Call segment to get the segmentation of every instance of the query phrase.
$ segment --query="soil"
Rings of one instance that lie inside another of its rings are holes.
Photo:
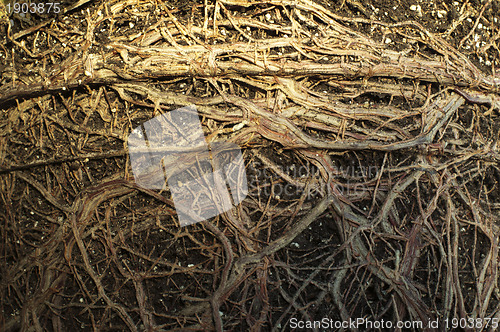
[[[500,193],[497,143],[500,136],[499,93],[499,73],[500,1],[442,1],[260,1],[249,4],[243,1],[103,1],[60,2],[60,12],[13,13],[14,1],[4,1],[0,22],[0,209],[1,231],[0,330],[11,331],[138,331],[221,331],[356,330],[345,322],[364,318],[375,325],[359,324],[358,331],[395,330],[396,321],[407,323],[401,331],[465,329],[494,331],[499,319],[498,258]],[[180,228],[170,189],[147,189],[135,183],[126,141],[131,130],[161,114],[189,104],[196,104],[206,139],[236,142],[243,152],[249,193],[238,207],[202,222]],[[388,64],[386,75],[361,67],[337,72],[322,70],[335,63],[356,63]],[[251,41],[289,38],[296,33],[303,38],[261,52]],[[413,58],[418,65],[403,72],[391,72],[388,50],[398,52],[401,65]],[[220,45],[250,44],[244,52],[218,52]],[[322,148],[318,142],[347,142],[350,148]],[[441,123],[454,97],[462,103]],[[427,125],[437,129],[431,141],[423,140]],[[179,51],[178,55],[161,55],[164,45]],[[287,61],[302,63],[292,71],[286,71]],[[205,50],[214,51],[210,61],[202,57]],[[260,56],[267,65],[252,67]],[[272,73],[272,66],[279,63],[285,68]],[[407,146],[391,149],[398,142],[409,142]],[[221,72],[209,72],[215,62]],[[306,142],[297,130],[313,139]],[[321,17],[317,6],[329,12]],[[315,72],[307,61],[319,65]],[[189,68],[181,67],[190,58]],[[214,23],[215,10],[220,20]]]

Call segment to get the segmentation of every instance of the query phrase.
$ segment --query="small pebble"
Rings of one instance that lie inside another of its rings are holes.
[[[447,12],[443,10],[439,10],[438,12],[437,10],[437,14],[438,18],[442,18],[446,16],[447,14]]]

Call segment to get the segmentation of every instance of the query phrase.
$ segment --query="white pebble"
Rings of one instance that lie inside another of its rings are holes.
[[[233,126],[232,130],[233,132],[236,131],[240,130],[245,126],[246,122],[247,121],[244,121],[240,123],[235,125],[236,126]]]
[[[447,15],[447,12],[444,10],[441,10],[437,11],[437,14],[438,18],[442,18]]]

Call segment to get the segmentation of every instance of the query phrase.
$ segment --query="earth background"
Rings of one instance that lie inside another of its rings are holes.
[[[203,46],[241,42],[247,32],[257,39],[283,38],[283,30],[234,28],[234,18],[251,17],[266,24],[290,25],[286,18],[298,6],[292,1],[262,1],[246,6],[237,1],[221,2],[223,9],[210,1],[133,1],[61,1],[59,14],[13,14],[3,10],[0,38],[0,109],[0,275],[0,329],[6,331],[153,331],[166,330],[289,331],[289,319],[345,321],[362,317],[374,321],[440,320],[440,330],[453,321],[468,330],[494,330],[486,319],[500,319],[500,293],[498,287],[498,235],[500,200],[497,142],[500,134],[498,86],[489,89],[476,82],[423,79],[396,74],[379,75],[297,74],[282,75],[306,85],[315,92],[347,105],[393,105],[409,112],[426,107],[427,97],[445,90],[468,98],[432,143],[388,152],[375,149],[329,150],[333,165],[342,171],[337,180],[348,188],[370,188],[345,192],[346,200],[326,208],[324,191],[318,190],[305,197],[296,178],[310,185],[328,181],[316,148],[287,146],[288,138],[241,112],[248,100],[263,106],[265,98],[272,98],[271,113],[301,103],[271,87],[287,83],[274,74],[213,75],[188,75],[161,60],[163,72],[133,72],[133,66],[123,68],[117,58],[157,59],[145,49],[171,43],[180,50],[190,44],[193,33]],[[124,137],[132,129],[160,113],[190,104],[199,105],[206,137],[241,140],[251,190],[239,213],[223,215],[189,227],[179,228],[169,193],[138,188],[133,182]],[[446,58],[422,31],[440,37],[488,77],[499,77],[500,2],[496,1],[316,1],[341,25],[377,42],[376,50],[389,49],[410,57],[432,60]],[[412,136],[421,113],[411,116],[373,125],[366,119],[355,119],[344,126],[355,125],[370,138],[383,126]],[[322,22],[302,8],[295,18],[313,36]],[[345,43],[346,55],[317,60],[317,65],[350,60],[352,44]],[[311,137],[332,139],[335,133],[301,124]],[[349,213],[371,220],[380,215],[386,216],[380,224],[359,224]],[[302,53],[291,48],[273,46],[267,55]],[[116,44],[138,46],[140,35],[152,37],[141,51]],[[98,71],[92,60],[100,56],[111,60]],[[215,7],[222,23],[211,35]],[[297,61],[307,60],[307,54],[289,56]],[[360,92],[365,81],[373,83],[367,92]],[[400,91],[415,88],[412,99]],[[413,176],[418,179],[404,187],[404,180]],[[373,200],[377,187],[386,194]],[[163,91],[168,98],[155,96],[151,91]],[[292,180],[270,166],[287,171]],[[383,167],[394,170],[376,176]],[[375,174],[362,173],[373,166]],[[208,67],[200,57],[199,68]],[[398,23],[411,28],[398,30]]]

